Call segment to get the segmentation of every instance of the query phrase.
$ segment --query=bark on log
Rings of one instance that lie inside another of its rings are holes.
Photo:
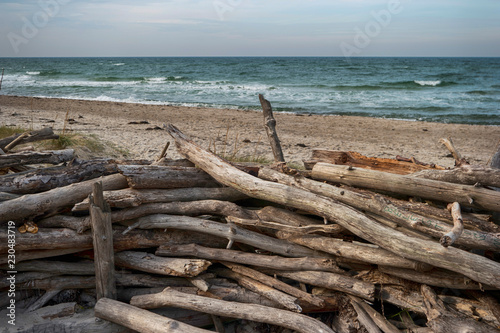
[[[60,137],[54,134],[52,128],[45,128],[35,131],[29,132],[27,137],[26,135],[22,140],[17,143],[17,145],[33,142],[52,139],[57,139]],[[5,151],[5,147],[12,143],[15,140],[23,134],[23,133],[19,134],[16,134],[12,136],[6,138],[0,139],[0,149]]]
[[[22,197],[4,202],[0,206],[0,226],[10,220],[21,221],[24,219],[42,215],[50,211],[56,211],[67,206],[72,205],[86,198],[92,191],[92,187],[95,182],[94,179],[50,190],[42,193],[22,196]],[[127,187],[126,178],[119,174],[102,177],[100,180],[102,181],[104,190],[115,190]]]
[[[341,257],[366,262],[372,264],[411,269],[419,271],[425,271],[429,270],[433,267],[424,263],[404,258],[381,248],[372,245],[359,243],[353,243],[330,237],[326,237],[317,235],[303,235],[282,233],[278,233],[278,237],[303,246],[322,251]]]
[[[113,243],[113,233],[111,221],[109,205],[104,201],[102,187],[102,183],[95,183],[93,187],[93,193],[89,196],[90,204],[90,217],[92,225],[92,232],[94,259],[96,278],[96,287],[97,299],[104,298],[116,299],[115,271],[115,267]]]
[[[469,185],[474,185],[479,184],[483,186],[489,186],[500,187],[500,170],[492,167],[488,167],[471,165],[461,165],[461,166],[448,170],[425,170],[412,174],[411,176],[439,181]]]
[[[94,310],[96,317],[130,328],[142,333],[196,333],[211,332],[206,330],[194,327],[142,309],[120,302],[105,298],[101,298],[97,303]]]
[[[264,228],[274,230],[278,230],[285,233],[291,233],[304,234],[315,233],[338,234],[345,230],[337,225],[328,225],[320,224],[304,226],[301,227],[297,226],[284,225],[280,223],[267,221],[260,219],[247,219],[230,216],[226,218],[226,221],[237,224],[242,225],[249,226],[253,226],[259,228]]]
[[[3,155],[0,155],[0,168],[8,168],[36,164],[58,164],[72,160],[74,157],[74,149],[66,149],[64,150],[49,151],[39,152],[29,152],[15,153]]]
[[[19,173],[11,174],[0,177],[0,191],[18,194],[29,194],[47,191],[54,188],[66,186],[71,184],[93,179],[98,177],[110,175],[118,172],[116,166],[112,160],[98,160],[84,161],[74,160],[67,166],[61,166],[49,168],[32,170]]]
[[[264,124],[273,153],[275,163],[281,162],[285,162],[285,161],[281,146],[276,130],[276,121],[273,115],[272,109],[271,105],[269,101],[265,99],[263,95],[259,94],[259,98],[261,105],[263,109],[264,120]]]
[[[224,301],[212,299],[180,293],[168,288],[158,294],[132,297],[131,304],[143,308],[154,308],[166,306],[174,306],[208,313],[216,315],[244,319],[277,325],[305,333],[315,332],[320,333],[334,333],[331,329],[321,322],[315,319],[299,314],[295,314],[291,312],[257,305],[251,305]]]
[[[211,262],[200,259],[189,259],[167,258],[159,257],[149,253],[143,252],[126,251],[115,254],[115,261],[116,265],[127,268],[156,274],[185,277],[194,277],[205,271],[211,264]]]
[[[268,268],[272,269],[287,270],[314,270],[332,272],[338,273],[343,272],[335,263],[333,259],[309,258],[289,258],[277,256],[264,255],[239,251],[223,249],[217,249],[204,247],[197,244],[188,244],[190,245],[166,246],[160,246],[157,250],[155,254],[161,256],[192,256],[212,260],[218,260]]]
[[[302,308],[298,304],[298,299],[288,294],[275,289],[272,287],[258,280],[248,276],[226,269],[217,269],[216,273],[221,276],[232,279],[238,282],[238,284],[247,289],[263,296],[281,305],[285,309],[298,313],[302,312]]]
[[[313,167],[312,176],[314,179],[361,187],[430,199],[447,202],[459,202],[461,205],[480,208],[495,211],[500,211],[500,193],[490,190],[467,185],[462,185],[406,176],[397,175],[389,173],[335,165],[323,163],[318,163]]]
[[[478,322],[471,318],[464,317],[452,311],[445,306],[443,302],[439,299],[434,291],[429,287],[423,284],[421,291],[424,298],[424,302],[426,309],[426,314],[428,321],[427,325],[433,329],[433,331],[447,333],[464,332],[485,333],[500,332],[500,330],[488,325]]]
[[[130,188],[141,189],[166,189],[179,188],[202,187],[220,187],[220,185],[211,177],[201,170],[193,167],[161,166],[151,165],[149,166],[123,165],[118,167],[119,171],[126,177]]]
[[[289,176],[268,168],[263,168],[259,173],[259,177],[267,180],[274,181],[287,185],[305,189],[319,195],[329,197],[355,208],[382,216],[403,226],[410,229],[414,229],[439,239],[452,228],[450,225],[438,219],[424,216],[412,211],[424,210],[425,206],[405,202],[367,191],[357,192],[301,177],[297,177]],[[456,243],[458,245],[474,249],[495,250],[500,250],[500,239],[497,235],[498,231],[494,233],[481,232],[466,229]],[[450,214],[447,212],[447,217],[448,219]]]
[[[346,206],[328,198],[316,195],[307,191],[280,184],[264,181],[244,173],[230,166],[220,158],[202,149],[189,140],[186,136],[173,126],[169,125],[166,130],[176,141],[178,151],[204,170],[221,183],[234,188],[250,196],[275,202],[296,208],[307,210],[336,222],[360,237],[385,249],[409,259],[425,262],[431,265],[451,270],[465,275],[479,282],[500,288],[500,264],[481,256],[453,248],[444,248],[437,243],[413,238],[382,225],[350,207]]]
[[[381,171],[404,175],[424,170],[432,169],[443,170],[444,168],[439,166],[420,163],[415,163],[385,158],[368,157],[356,152],[350,151],[338,151],[319,149],[314,149],[312,153],[312,161],[304,161],[307,170],[311,170],[315,164],[320,162],[341,165],[349,165],[354,167],[358,167],[366,169]]]
[[[317,251],[282,240],[277,239],[255,232],[233,225],[206,220],[184,216],[156,215],[152,215],[138,219],[137,223],[128,228],[154,229],[157,228],[163,229],[168,228],[195,231],[212,235],[242,243],[289,257],[314,257],[331,258],[331,255]]]
[[[104,197],[111,207],[122,208],[136,207],[143,204],[154,203],[176,202],[181,201],[211,200],[236,201],[247,198],[247,196],[230,188],[224,187],[222,188],[195,188],[173,189],[146,189],[138,190],[126,188],[122,190],[105,192]],[[88,199],[80,203],[76,204],[72,211],[84,211],[88,210]]]

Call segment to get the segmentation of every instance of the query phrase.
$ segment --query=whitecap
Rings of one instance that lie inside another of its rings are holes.
[[[113,64],[113,66],[122,66],[126,64],[124,63],[117,63]]]
[[[440,80],[430,81],[423,81],[415,80],[414,82],[422,86],[436,86],[442,83]]]
[[[40,75],[40,72],[38,71],[27,71],[26,74],[31,75]]]

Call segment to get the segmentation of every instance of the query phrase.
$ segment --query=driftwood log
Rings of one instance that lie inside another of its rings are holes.
[[[52,139],[57,139],[60,137],[57,135],[55,135],[52,129],[47,127],[40,130],[29,132],[24,135],[22,139],[16,142],[16,145],[39,141],[47,140]],[[14,140],[18,139],[23,133],[19,134],[16,134],[12,136],[6,138],[0,139],[0,149],[6,152],[6,147],[11,144],[10,150],[15,146],[11,145]]]
[[[467,185],[462,185],[426,179],[411,177],[376,171],[323,163],[317,163],[312,170],[312,178],[319,180],[324,180],[354,186],[407,195],[447,202],[457,202],[462,205],[475,207],[493,211],[500,211],[500,193],[490,190]]]
[[[288,311],[255,305],[244,304],[211,299],[199,296],[190,295],[178,292],[167,288],[159,294],[132,297],[131,304],[138,307],[148,309],[168,306],[172,306],[205,312],[217,315],[239,318],[278,325],[301,332],[308,333],[313,332],[322,333],[333,332],[330,328],[318,320],[299,314]]]
[[[74,158],[74,149],[65,149],[67,150],[62,150],[39,152],[29,152],[15,153],[3,155],[0,155],[0,168],[8,168],[21,166],[35,164],[57,164],[70,161]]]
[[[467,276],[476,281],[500,288],[500,264],[484,257],[454,248],[444,248],[437,243],[414,238],[380,224],[352,208],[328,198],[316,195],[307,191],[281,184],[264,181],[240,171],[231,166],[215,155],[202,149],[191,141],[173,125],[169,125],[166,130],[176,141],[178,151],[221,183],[234,188],[250,196],[271,201],[300,209],[307,210],[336,222],[357,235],[383,248],[406,258],[424,262],[431,265],[451,270]],[[500,205],[500,201],[495,205]]]

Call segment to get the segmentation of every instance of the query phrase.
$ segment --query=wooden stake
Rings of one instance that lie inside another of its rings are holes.
[[[285,161],[281,146],[276,130],[276,121],[273,115],[272,109],[271,105],[269,101],[265,99],[263,95],[259,94],[259,98],[261,105],[263,109],[264,117],[264,125],[270,142],[274,157],[276,163],[282,162],[286,162]]]
[[[91,218],[95,268],[96,274],[96,283],[97,299],[106,298],[116,299],[116,289],[114,271],[113,233],[111,221],[110,208],[104,200],[103,193],[102,182],[96,182],[93,187],[93,191],[91,196],[89,196],[90,204],[90,214]]]

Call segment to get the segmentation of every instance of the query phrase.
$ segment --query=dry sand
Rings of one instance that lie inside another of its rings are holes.
[[[265,157],[271,160],[272,156],[263,125],[262,113],[255,111],[199,108],[79,100],[0,96],[0,125],[13,125],[36,129],[49,126],[59,133],[64,125],[67,111],[72,122],[66,125],[66,130],[87,134],[94,134],[103,141],[111,143],[129,152],[128,157],[150,159],[157,157],[170,137],[162,128],[163,124],[171,123],[190,136],[204,148],[213,147],[215,141],[217,153],[225,153],[229,156],[234,154],[235,148],[237,157]],[[277,127],[287,162],[301,163],[305,159],[309,159],[313,148],[354,151],[370,156],[393,158],[397,155],[413,157],[423,162],[434,163],[451,168],[454,163],[447,150],[439,142],[440,138],[451,136],[459,152],[473,164],[487,164],[500,141],[500,127],[393,120],[348,116],[296,115],[276,112]],[[167,154],[174,158],[180,157],[172,146]]]

